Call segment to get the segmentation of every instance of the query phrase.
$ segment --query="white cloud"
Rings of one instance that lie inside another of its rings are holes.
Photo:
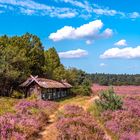
[[[104,63],[100,63],[100,67],[105,67],[107,65]]]
[[[68,13],[62,13],[62,14],[58,14],[57,12],[56,14],[51,14],[54,15],[54,18],[55,16],[60,18],[72,18],[74,17],[78,14],[77,12],[68,12]],[[52,17],[53,17],[53,16]]]
[[[21,8],[21,13],[22,13],[26,15],[32,15],[36,13],[36,11],[34,10],[27,9]]]
[[[113,16],[117,14],[117,11],[115,10],[101,9],[102,8],[98,9],[93,9],[93,12],[100,15],[106,15]]]
[[[112,29],[106,28],[108,29],[103,30],[105,31],[100,35],[102,38],[108,38],[112,36],[113,34],[113,33]]]
[[[88,55],[88,52],[86,50],[78,49],[76,50],[72,50],[64,52],[60,52],[58,53],[60,58],[80,58]]]
[[[93,4],[94,6],[92,10],[94,14],[95,12],[97,15],[101,15],[102,17],[102,15],[107,16],[116,16],[117,15],[121,17],[125,17],[127,15],[123,12],[122,12],[116,10],[108,8],[110,7],[105,7],[97,5],[98,4]]]
[[[86,40],[86,44],[89,45],[93,44],[92,43],[92,41],[90,40]]]
[[[50,2],[46,0],[44,4],[42,3],[40,3],[34,0],[0,0],[0,7],[4,9],[1,10],[4,10],[4,13],[11,11],[13,12],[13,11],[19,14],[30,15],[46,16],[62,18],[71,18],[78,17],[88,19],[96,15],[101,16],[116,16],[116,15],[121,18],[122,17],[129,18],[133,19],[140,18],[140,13],[136,12],[128,13],[118,11],[114,9],[110,9],[109,7],[105,7],[97,5],[92,3],[87,0],[82,1],[76,0],[52,0],[53,2],[61,2],[60,4],[53,4],[56,6],[50,5]],[[22,7],[25,10],[21,10]],[[55,5],[60,5],[59,7]]]
[[[90,22],[87,24],[82,25],[79,27],[75,28],[71,26],[65,26],[62,28],[58,30],[54,33],[52,33],[49,35],[49,39],[53,40],[54,41],[58,41],[66,39],[83,39],[92,40],[98,38],[107,38],[111,36],[112,35],[112,31],[111,29],[107,29],[102,33],[100,35],[100,30],[102,29],[103,25],[102,21],[100,20],[97,20]]]
[[[0,0],[0,3],[2,4],[6,4],[10,5],[8,4],[16,6],[20,6],[32,9],[43,10],[41,9],[47,10],[45,9],[50,9],[50,7],[44,4],[40,4],[31,0],[17,0],[19,1],[15,0]]]
[[[119,41],[114,44],[116,46],[127,46],[127,43],[125,39],[123,39]]]
[[[136,12],[132,12],[134,13],[130,13],[129,16],[130,18],[135,19],[140,17],[140,13]]]
[[[111,9],[110,9],[107,7],[102,7],[96,4],[91,4],[90,2],[86,1],[87,0],[80,2],[82,1],[72,0],[54,0],[57,2],[61,2],[68,3],[79,8],[85,9],[83,11],[88,13],[86,14],[81,14],[80,17],[86,18],[84,17],[90,13],[90,15],[94,13],[98,15],[113,16],[117,15],[124,16],[125,16],[125,13],[123,12],[118,11]]]
[[[86,11],[91,12],[92,10],[92,8],[91,3],[90,5],[88,1],[79,2],[81,1],[73,0],[54,0],[57,2],[61,2],[68,3],[79,8],[85,9]]]
[[[70,8],[60,7],[60,8],[58,7],[50,6],[46,4],[41,4],[32,0],[17,0],[19,1],[15,0],[0,0],[0,5],[13,6],[15,8],[13,8],[16,13],[18,10],[18,13],[29,15],[35,15],[46,16],[46,15],[51,17],[66,18],[71,18],[75,17],[78,13],[74,9]],[[9,7],[5,7],[6,10]],[[15,7],[16,5],[16,9]]]
[[[132,47],[120,48],[113,48],[106,50],[101,56],[100,54],[100,58],[104,59],[109,58],[122,58],[129,59],[140,58],[140,46],[133,48]]]

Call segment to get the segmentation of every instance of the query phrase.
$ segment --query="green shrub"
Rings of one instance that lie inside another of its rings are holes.
[[[110,89],[105,91],[101,91],[99,94],[99,100],[96,100],[95,102],[98,108],[98,110],[104,111],[105,110],[116,110],[121,109],[123,104],[122,100],[120,96],[116,95],[113,89],[113,88]]]
[[[14,90],[12,94],[12,97],[15,98],[19,99],[24,98],[24,94],[18,91]]]
[[[17,103],[18,100],[11,98],[4,97],[0,98],[0,116],[6,113],[15,113],[15,110],[13,106]]]
[[[91,92],[90,86],[84,85],[79,85],[81,86],[77,86],[72,89],[72,93],[75,95],[88,96],[90,96]]]
[[[38,98],[38,97],[35,93],[31,93],[33,94],[29,97],[28,96],[28,100],[37,100]]]

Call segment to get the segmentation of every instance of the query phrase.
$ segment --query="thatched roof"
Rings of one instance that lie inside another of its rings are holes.
[[[30,76],[27,80],[20,85],[22,87],[27,87],[34,82],[40,86],[40,87],[47,88],[70,88],[73,86],[71,85],[65,81],[62,81],[60,82],[48,79],[42,78],[38,78],[38,76],[32,77],[34,76]]]

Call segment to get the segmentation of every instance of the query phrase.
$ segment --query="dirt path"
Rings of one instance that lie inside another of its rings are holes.
[[[49,123],[48,121],[49,124],[43,129],[44,130],[40,132],[39,135],[40,138],[36,139],[39,140],[56,140],[57,136],[57,131],[55,126],[56,122],[56,113],[58,112],[56,112],[50,116],[49,119]]]
[[[95,96],[91,98],[86,104],[83,108],[86,110],[87,110],[90,105],[97,99],[99,99],[99,97],[97,96]],[[111,136],[110,136],[106,130],[105,130],[103,125],[97,120],[98,122],[98,124],[100,127],[101,128],[104,130],[106,139],[108,140],[112,140]]]
[[[69,104],[69,100],[68,102],[64,102],[64,103],[60,105],[59,109],[53,114],[50,116],[49,123],[44,129],[43,131],[39,133],[40,137],[40,138],[35,139],[37,140],[57,140],[57,138],[58,134],[55,126],[56,124],[57,119],[56,115],[57,116],[56,114],[58,113],[58,111],[62,110],[65,105]],[[93,96],[95,97],[89,98],[83,103],[84,102],[77,102],[77,100],[74,102],[73,100],[71,104],[75,104],[83,107],[85,109],[83,110],[87,110],[91,103],[95,101],[95,100],[99,98],[98,96]],[[111,138],[106,131],[107,130],[104,130],[106,135],[106,138],[109,140],[111,140]],[[102,125],[99,123],[100,127],[103,129],[104,129]]]

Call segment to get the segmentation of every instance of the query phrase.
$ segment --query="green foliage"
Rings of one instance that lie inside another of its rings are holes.
[[[33,93],[30,97],[28,97],[29,102],[30,101],[33,100],[37,100],[38,98],[38,96],[37,95]]]
[[[45,64],[43,68],[44,75],[49,78],[53,78],[54,80],[55,74],[54,76],[54,71],[59,67],[61,66],[60,60],[58,55],[57,52],[54,47],[53,48],[49,48],[48,50],[44,52],[45,58]]]
[[[17,103],[17,100],[15,99],[9,98],[5,97],[7,98],[0,98],[0,115],[2,115],[6,113],[15,113],[15,110],[13,106]]]
[[[22,36],[17,36],[9,37],[5,35],[5,36],[0,37],[0,81],[4,81],[1,83],[0,84],[0,91],[1,95],[11,96],[12,90],[16,88],[17,88],[17,86],[31,74],[36,75],[41,75],[42,71],[42,66],[44,66],[44,52],[40,39],[36,36],[28,33]]]
[[[11,96],[14,98],[20,99],[24,98],[24,94],[15,90],[13,91]]]
[[[76,87],[75,90],[81,95],[89,95],[90,91],[91,79],[90,79],[88,74],[81,70],[79,70],[75,68],[71,68],[67,69],[61,64],[59,56],[57,52],[54,47],[47,50],[44,50],[44,49],[40,40],[37,36],[27,33],[21,36],[17,36],[9,37],[5,35],[0,37],[0,82],[0,94],[4,96],[12,96],[17,98],[21,98],[23,96],[16,92],[14,90],[18,91],[18,88],[19,84],[26,80],[29,75],[38,75],[41,77],[48,78],[60,81],[62,80],[66,80],[71,84]],[[12,95],[13,90],[14,92]]]
[[[99,100],[96,100],[95,102],[99,110],[103,111],[106,110],[117,110],[122,108],[123,103],[121,97],[115,94],[113,88],[110,89],[105,91],[101,91],[99,94]]]
[[[133,75],[123,74],[105,74],[95,73],[97,74],[93,74],[89,75],[94,83],[99,83],[101,85],[108,85],[106,86],[111,85],[119,85],[117,86],[124,85],[140,85],[140,74]]]
[[[83,85],[79,85],[81,86],[77,86],[73,88],[72,89],[72,93],[75,95],[90,96],[91,92],[91,90],[89,86]]]
[[[66,77],[67,81],[73,85],[75,86],[72,88],[72,90],[73,94],[78,95],[86,96],[90,96],[91,92],[91,80],[89,76],[84,71],[76,69],[77,68],[69,68],[71,69],[67,69],[66,72]]]
[[[69,82],[74,85],[81,85],[86,78],[86,73],[84,71],[76,69],[77,68],[69,68],[71,69],[67,69],[66,74],[66,76]]]
[[[52,75],[53,79],[54,79],[58,81],[60,81],[66,79],[67,79],[66,76],[66,71],[63,65],[60,65],[60,66],[54,69],[53,72],[53,77]]]
[[[98,108],[96,103],[92,104],[91,104],[88,109],[87,111],[91,113],[94,117],[98,117],[100,116],[100,110]],[[100,118],[98,118],[98,119],[99,119]]]

